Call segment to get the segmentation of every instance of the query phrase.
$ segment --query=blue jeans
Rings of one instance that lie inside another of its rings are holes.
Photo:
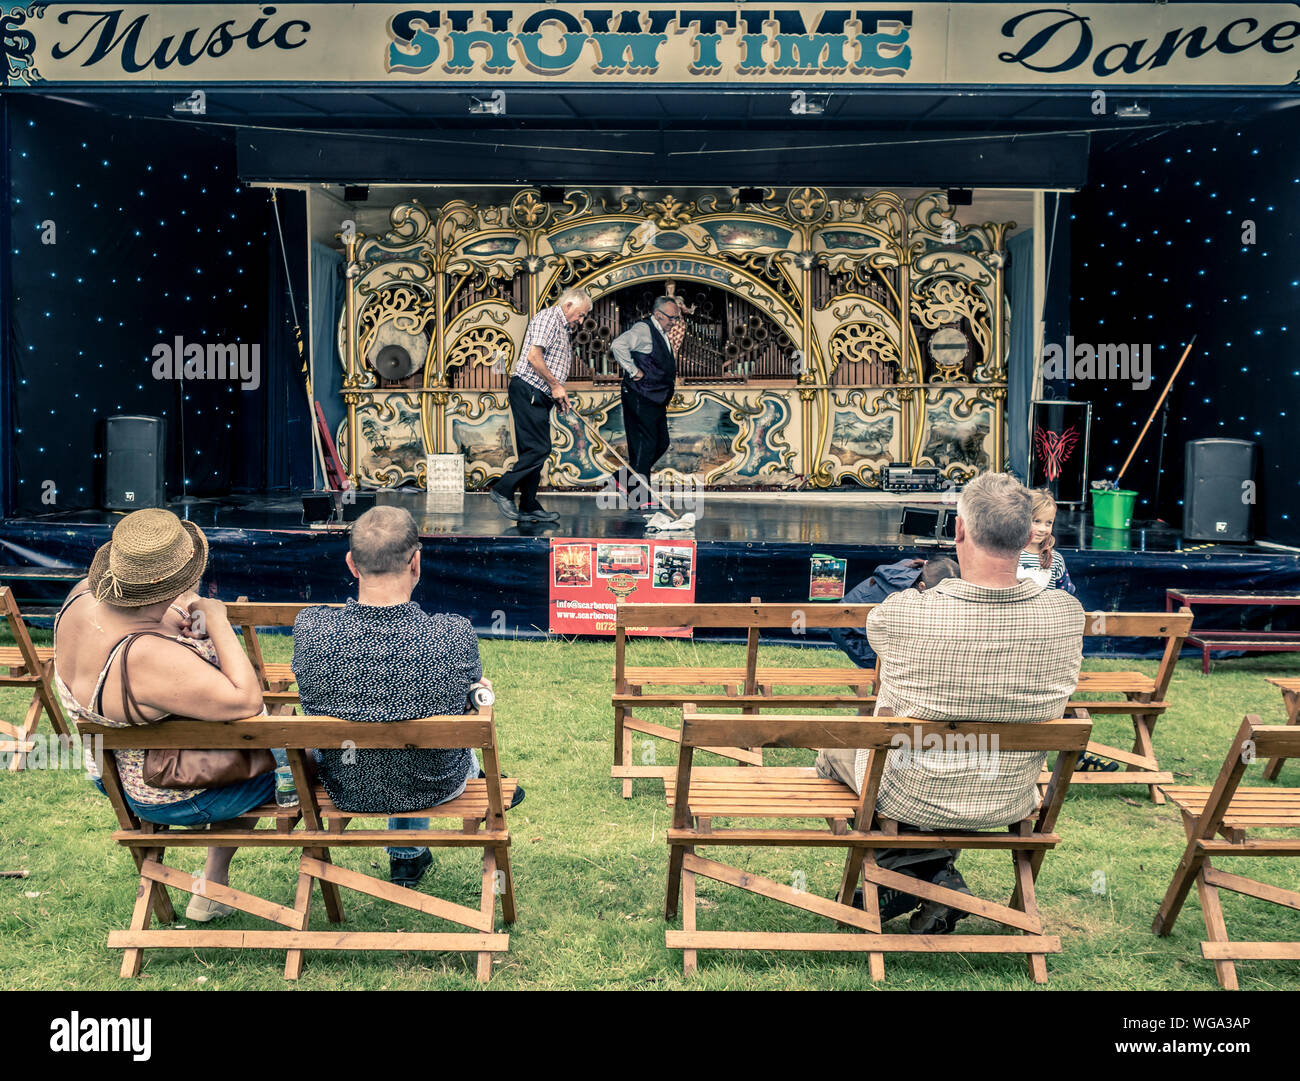
[[[208,789],[191,798],[174,803],[158,805],[140,804],[124,793],[127,805],[140,819],[157,824],[181,826],[194,826],[234,819],[261,805],[274,800],[274,773],[268,773],[236,785]],[[102,781],[96,777],[94,783],[101,793],[106,793]]]
[[[389,817],[387,827],[391,830],[423,830],[429,827],[429,818],[411,818]],[[454,793],[434,806],[456,799],[463,793],[465,784],[468,780],[477,778],[480,770],[476,752],[470,749],[471,761],[465,780]],[[389,847],[385,850],[391,859],[415,859],[428,849],[424,847]]]

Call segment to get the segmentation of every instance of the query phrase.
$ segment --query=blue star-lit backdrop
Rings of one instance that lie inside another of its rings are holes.
[[[1094,148],[1089,186],[1073,199],[1071,333],[1077,343],[1151,343],[1153,380],[1147,390],[1133,390],[1129,380],[1074,380],[1064,396],[1093,402],[1090,477],[1115,477],[1192,334],[1198,339],[1170,395],[1158,506],[1154,506],[1161,419],[1158,414],[1122,482],[1139,493],[1136,515],[1182,524],[1184,442],[1217,437],[1251,439],[1259,445],[1255,534],[1283,543],[1300,544],[1300,470],[1296,469],[1295,434],[1300,418],[1300,154],[1296,111],[1283,111],[1248,124],[1191,126],[1150,138],[1146,131]]]
[[[13,414],[10,510],[38,512],[99,505],[104,418],[117,413],[156,415],[166,420],[168,494],[207,495],[309,485],[308,412],[287,312],[280,252],[266,192],[239,184],[233,148],[221,135],[173,122],[117,116],[56,102],[7,99],[11,214],[8,297]],[[261,386],[247,391],[235,380],[161,380],[154,378],[154,345],[179,338],[192,343],[259,346]],[[281,196],[289,252],[303,251],[301,207]],[[306,326],[306,289],[297,281],[299,317]],[[42,502],[52,480],[58,502]]]

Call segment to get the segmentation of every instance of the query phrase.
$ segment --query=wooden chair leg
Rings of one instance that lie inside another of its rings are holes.
[[[501,889],[502,918],[504,923],[511,924],[515,922],[517,914],[512,872],[509,856],[509,848],[502,847],[496,851],[497,869],[500,875]]]
[[[883,932],[883,927],[880,921],[879,895],[877,886],[869,881],[863,881],[864,909],[873,919],[877,933]],[[872,952],[868,954],[869,976],[873,983],[883,982],[885,978],[884,953]],[[875,850],[867,849],[858,864],[862,867],[875,866]],[[852,893],[845,903],[851,903]]]
[[[676,917],[681,883],[682,865],[686,849],[681,846],[671,846],[670,853],[665,911],[665,919],[670,920]]]
[[[1205,858],[1196,876],[1196,883],[1201,904],[1208,940],[1212,942],[1221,943],[1229,941],[1217,887],[1208,882],[1206,876],[1208,871],[1212,869],[1209,860]],[[1239,988],[1234,962],[1230,960],[1214,961],[1216,976],[1221,987],[1226,990],[1238,990]]]
[[[1155,760],[1155,754],[1153,740],[1153,730],[1157,715],[1147,714],[1134,715],[1135,738],[1133,752]],[[1164,805],[1165,798],[1158,785],[1148,785],[1150,801],[1155,805]],[[1130,765],[1126,771],[1134,771],[1135,767]]]
[[[620,764],[627,767],[632,765],[632,754],[631,743],[624,722],[626,714],[625,706],[615,706],[614,756],[615,764]],[[632,777],[622,779],[621,792],[623,799],[631,798],[633,792],[633,786]]]
[[[50,718],[51,724],[56,734],[62,737],[70,738],[72,733],[63,715],[58,703],[57,696],[53,689],[54,685],[54,664],[52,659],[44,663],[43,670],[43,683],[38,689],[38,693]]]
[[[484,849],[482,864],[482,877],[480,911],[491,920],[495,917],[495,904],[496,874],[497,869],[495,849],[489,847]],[[476,977],[479,982],[486,983],[491,979],[493,954],[489,951],[481,951],[477,954]]]
[[[842,904],[850,904],[860,876],[860,871],[863,861],[863,850],[854,849],[850,848],[848,852],[837,899]]]
[[[128,929],[132,931],[144,931],[149,928],[157,901],[157,896],[154,888],[157,884],[146,878],[142,874],[140,878],[137,897]],[[127,948],[124,953],[119,977],[125,979],[137,978],[140,972],[143,958],[143,948]],[[160,858],[161,850],[145,849],[139,852],[137,859],[137,866],[142,866],[144,862]],[[164,891],[163,898],[166,903],[166,908],[170,910],[170,902]]]
[[[633,766],[633,751],[632,740],[628,739],[625,729],[623,738],[622,755],[622,764],[626,767]],[[633,796],[633,780],[630,776],[622,780],[622,797],[627,800]]]
[[[1040,920],[1035,893],[1035,875],[1031,863],[1029,853],[1023,850],[1013,851],[1013,857],[1016,880],[1016,895],[1021,903],[1010,906],[1018,908],[1036,921]],[[1027,957],[1031,977],[1035,983],[1045,985],[1048,981],[1045,953],[1030,953]]]
[[[696,931],[696,890],[695,873],[691,871],[682,871],[683,922],[683,931],[692,932]],[[683,952],[683,971],[685,977],[690,977],[697,972],[697,950],[686,948]],[[693,853],[693,848],[685,848],[682,853]]]
[[[1204,856],[1197,848],[1194,839],[1195,819],[1183,811],[1182,820],[1188,842],[1153,923],[1153,932],[1159,936],[1165,936],[1171,932],[1193,883],[1200,872]]]
[[[313,880],[312,876],[301,869],[301,864],[294,904],[294,908],[301,913],[301,930],[307,930],[309,925],[313,894],[312,888]],[[300,977],[304,960],[304,949],[289,949],[287,953],[284,974],[285,980],[296,980]],[[328,861],[328,857],[319,855],[324,850],[311,850],[310,854],[316,858]],[[324,896],[324,887],[331,884],[322,880],[322,893]],[[304,849],[304,856],[309,855],[308,851]]]
[[[16,732],[14,738],[16,742],[15,752],[8,765],[9,772],[17,772],[25,769],[28,752],[22,748],[22,744],[30,740],[36,729],[42,709],[42,699],[40,687],[34,693],[23,722]]]
[[[321,880],[320,885],[328,920],[332,923],[340,923],[345,920],[339,887],[334,883]],[[342,833],[351,820],[348,816],[328,820],[328,832]],[[309,853],[326,863],[332,862],[330,848],[316,848]]]
[[[1300,692],[1283,690],[1284,703],[1288,717],[1287,726],[1295,726],[1300,725]],[[1270,781],[1277,780],[1286,758],[1274,757],[1266,763],[1263,773],[1263,779]]]

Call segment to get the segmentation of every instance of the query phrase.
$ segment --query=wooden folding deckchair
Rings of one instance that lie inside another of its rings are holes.
[[[1085,709],[1091,717],[1101,714],[1130,714],[1134,728],[1134,742],[1130,751],[1093,741],[1087,749],[1091,754],[1123,764],[1124,770],[1112,772],[1080,771],[1072,784],[1147,785],[1151,801],[1157,805],[1165,803],[1158,786],[1173,782],[1172,774],[1159,767],[1152,734],[1157,720],[1168,710],[1167,692],[1180,651],[1192,625],[1192,612],[1184,606],[1178,613],[1142,613],[1086,612],[1085,637],[1139,637],[1164,638],[1165,645],[1155,678],[1136,671],[1083,671],[1069,705]],[[1103,700],[1084,700],[1078,695],[1096,692],[1109,696]]]
[[[800,634],[810,629],[863,628],[872,604],[766,603],[752,597],[750,604],[619,604],[616,615],[614,687],[614,761],[611,776],[622,780],[623,798],[631,797],[634,778],[671,778],[674,767],[634,761],[636,755],[629,731],[676,743],[677,730],[639,716],[641,709],[679,709],[687,700],[700,705],[719,705],[749,713],[772,708],[852,708],[865,715],[874,708],[879,668],[865,669],[851,665],[832,667],[774,667],[758,665],[759,636],[762,628]],[[626,664],[627,631],[647,627],[723,627],[745,631],[747,641],[745,666],[736,668],[678,666],[630,667]],[[761,751],[741,747],[711,747],[706,750],[745,765],[762,765]],[[812,694],[775,693],[777,687],[808,688]]]
[[[273,949],[287,951],[285,978],[298,978],[306,950],[463,951],[477,954],[477,979],[489,980],[493,955],[508,950],[509,934],[494,929],[496,899],[500,897],[503,922],[514,923],[516,909],[509,855],[510,835],[503,816],[516,784],[500,777],[493,709],[486,707],[473,714],[378,724],[319,717],[266,716],[230,722],[203,722],[177,718],[157,725],[113,728],[78,722],[80,732],[98,751],[104,784],[119,822],[113,840],[129,849],[140,875],[139,891],[128,929],[110,933],[108,946],[125,950],[121,971],[123,978],[138,976],[145,948]],[[137,819],[124,799],[116,757],[121,750],[159,748],[286,748],[300,799],[298,807],[282,808],[271,802],[250,812],[254,824],[203,830],[173,830]],[[486,778],[468,781],[463,795],[448,803],[402,816],[456,820],[457,827],[399,831],[385,828],[347,829],[356,816],[336,809],[322,788],[309,782],[305,756],[306,748],[479,748]],[[482,851],[481,893],[477,907],[468,907],[333,864],[330,852],[339,848],[379,848],[387,845],[477,849]],[[163,862],[168,849],[210,846],[279,848],[299,851],[296,892],[290,905],[235,888],[212,883]],[[460,925],[467,930],[448,932],[310,930],[313,886],[319,882],[329,923],[343,922],[340,886]],[[167,887],[202,895],[279,925],[278,930],[239,930],[219,928],[152,929],[153,918],[166,925],[176,920]],[[264,820],[271,820],[272,828],[256,828]]]
[[[1270,678],[1266,681],[1276,686],[1281,690],[1287,717],[1287,726],[1300,726],[1300,678]],[[1284,756],[1272,757],[1267,763],[1263,773],[1264,780],[1272,781],[1277,779],[1285,760]]]
[[[1300,789],[1239,787],[1248,765],[1258,758],[1300,757],[1300,727],[1263,725],[1255,714],[1244,718],[1213,787],[1165,786],[1165,794],[1181,813],[1188,842],[1152,927],[1157,935],[1169,935],[1195,881],[1201,904],[1208,940],[1201,943],[1202,956],[1214,962],[1218,983],[1225,989],[1238,989],[1235,961],[1267,959],[1300,960],[1300,935],[1284,941],[1230,941],[1219,897],[1220,888],[1294,910],[1300,910],[1300,891],[1282,888],[1216,869],[1210,862],[1211,857],[1300,857]],[[1284,838],[1248,838],[1247,832],[1261,830],[1285,832]]]
[[[1060,952],[1060,938],[1045,933],[1033,889],[1045,853],[1061,840],[1053,831],[1079,754],[1087,742],[1092,722],[1085,718],[1028,724],[926,722],[907,718],[783,714],[745,715],[701,714],[689,703],[683,709],[680,755],[674,780],[667,786],[673,818],[667,837],[669,856],[666,919],[673,919],[682,900],[682,930],[666,932],[667,948],[683,950],[685,973],[695,971],[698,951],[707,949],[848,951],[867,954],[872,981],[884,980],[884,953],[906,952],[1009,953],[1026,955],[1034,982],[1047,982],[1045,954]],[[918,754],[936,737],[945,746],[995,754],[1016,751],[1058,752],[1047,794],[1036,814],[1003,830],[898,833],[898,824],[878,815],[876,803],[887,752],[893,746],[915,747]],[[881,848],[999,849],[1011,853],[1015,887],[1007,904],[964,894],[878,867],[874,853]],[[714,776],[699,779],[693,769],[694,750],[721,744],[815,748],[870,748],[871,756],[861,797],[839,781],[817,777],[813,770],[755,768],[714,771]],[[830,919],[851,933],[698,930],[696,876],[718,881]],[[837,899],[829,899],[696,854],[702,846],[844,849],[846,860]],[[878,888],[897,887],[923,900],[933,901],[999,922],[1018,934],[913,935],[882,930]],[[828,829],[762,825],[717,828],[717,819],[826,819]],[[864,883],[864,910],[850,904],[859,879]]]
[[[8,768],[12,771],[23,770],[29,753],[34,749],[33,737],[42,712],[47,713],[55,733],[60,736],[68,736],[68,728],[58,705],[53,683],[53,647],[35,647],[31,640],[26,624],[9,587],[0,587],[0,607],[16,646],[0,648],[0,668],[7,669],[7,675],[0,675],[0,687],[23,687],[32,689],[32,697],[21,726],[0,720],[0,753],[8,757]]]

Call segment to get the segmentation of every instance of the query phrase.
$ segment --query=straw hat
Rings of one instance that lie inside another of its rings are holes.
[[[110,542],[96,552],[88,576],[89,585],[97,599],[118,607],[135,608],[170,600],[194,588],[200,580],[207,564],[208,546],[206,537],[198,527],[163,509],[145,509],[128,514],[114,528]]]

